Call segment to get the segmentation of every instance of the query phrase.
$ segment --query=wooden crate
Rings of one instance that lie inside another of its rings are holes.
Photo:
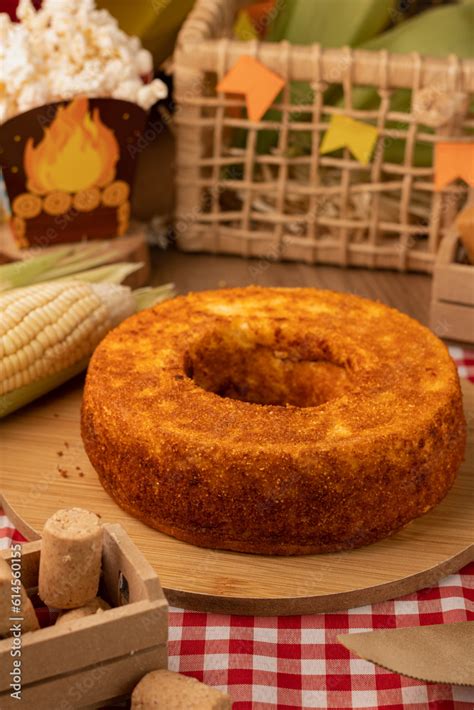
[[[143,676],[151,670],[167,667],[168,606],[156,573],[128,537],[120,525],[106,524],[104,528],[104,545],[100,594],[113,606],[111,610],[74,621],[73,628],[68,624],[48,627],[23,635],[21,652],[22,684],[21,702],[25,708],[69,710],[80,707],[99,707],[109,701],[128,695]],[[10,654],[12,639],[0,640],[0,707],[4,710],[18,706],[18,701],[10,696],[10,673],[13,659]],[[22,544],[22,582],[31,594],[37,586],[41,541]],[[3,558],[9,560],[12,553],[6,550],[1,553]]]
[[[364,50],[293,45],[287,42],[239,41],[231,37],[236,12],[246,0],[197,0],[180,32],[174,57],[176,110],[176,242],[182,250],[234,254],[262,259],[266,264],[281,260],[432,272],[439,244],[465,200],[468,188],[458,180],[436,191],[432,163],[423,167],[414,162],[416,146],[434,146],[439,141],[469,142],[473,115],[467,108],[474,92],[474,61],[453,56],[442,58]],[[256,122],[247,119],[244,97],[217,92],[217,84],[242,56],[253,56],[286,81],[284,89],[271,108],[275,111]],[[363,166],[347,151],[322,156],[318,149],[331,117],[339,114],[377,126],[379,134],[370,164]],[[415,100],[435,90],[448,106],[457,94],[467,97],[465,107],[432,132],[415,107]],[[373,87],[381,98],[378,108],[360,109],[355,100],[357,87]],[[413,102],[409,112],[400,113],[390,106],[391,97],[399,90],[412,90]],[[404,157],[397,160],[384,154],[384,146],[401,138],[405,143]],[[272,150],[258,148],[262,131],[275,132],[277,142]],[[329,86],[343,92],[344,107],[327,103]],[[305,86],[299,106],[292,99],[292,85]],[[297,150],[303,125],[308,139],[307,149]],[[238,128],[243,139],[237,144],[232,138]]]
[[[458,231],[454,228],[445,238],[441,245],[434,268],[430,320],[430,326],[436,334],[447,339],[474,343],[474,265],[456,263],[455,259],[459,245],[459,238]]]

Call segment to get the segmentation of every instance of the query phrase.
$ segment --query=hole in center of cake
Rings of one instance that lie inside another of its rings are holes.
[[[185,355],[185,373],[200,387],[219,396],[262,405],[314,407],[341,396],[353,387],[351,368],[333,358],[328,345],[321,341],[313,343],[293,341],[280,335],[275,337],[259,337],[254,332],[232,328],[227,331],[211,333],[200,340]]]

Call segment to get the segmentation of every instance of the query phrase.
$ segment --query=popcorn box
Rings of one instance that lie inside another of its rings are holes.
[[[113,98],[90,98],[79,96],[71,100],[44,105],[13,117],[0,126],[0,161],[11,206],[11,227],[17,243],[23,248],[92,239],[101,239],[124,234],[128,228],[130,213],[130,202],[137,156],[147,114],[145,110],[135,103]]]
[[[21,641],[21,679],[13,677],[21,686],[21,705],[30,708],[54,708],[58,710],[72,710],[79,707],[98,707],[129,694],[144,675],[152,670],[167,667],[168,606],[157,575],[119,524],[105,524],[101,583],[99,594],[112,605],[112,609],[56,626],[51,626],[23,634]],[[0,707],[6,710],[17,706],[19,701],[12,696],[12,637],[0,641]],[[22,544],[22,581],[31,596],[37,589],[41,541]],[[0,555],[8,561],[12,553],[5,549]]]

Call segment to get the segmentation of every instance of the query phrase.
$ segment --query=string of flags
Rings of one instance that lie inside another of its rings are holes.
[[[244,96],[249,119],[254,122],[259,122],[285,85],[285,81],[254,57],[245,55],[240,57],[232,68],[218,83],[217,92]],[[324,155],[346,147],[357,161],[364,166],[369,164],[378,138],[378,129],[373,125],[342,115],[332,115],[318,152]],[[460,178],[470,185],[474,187],[474,143],[445,141],[434,144],[434,182],[436,190],[440,190],[454,180]]]

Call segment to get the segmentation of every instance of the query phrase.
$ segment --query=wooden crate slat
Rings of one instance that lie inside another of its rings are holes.
[[[0,709],[5,710],[20,706],[42,710],[56,707],[60,710],[74,710],[79,707],[84,708],[102,707],[106,703],[130,694],[135,686],[146,673],[156,669],[167,668],[167,645],[160,645],[118,659],[81,670],[74,674],[69,674],[51,679],[46,683],[25,684],[22,689],[21,701],[11,698],[9,692],[0,692]]]
[[[433,297],[438,301],[451,302],[456,304],[469,305],[474,306],[474,269],[472,266],[459,264],[453,264],[446,266],[437,266],[435,272],[435,277],[433,283]]]
[[[153,645],[167,643],[167,605],[162,600],[156,602],[138,601],[75,621],[73,625],[57,625],[24,634],[22,638],[22,654],[23,682],[28,683],[66,673],[73,673],[79,668],[122,656],[131,649],[138,651],[148,648]],[[0,690],[4,690],[10,684],[8,675],[11,665],[6,659],[10,651],[10,638],[0,642],[0,656],[3,660],[0,672]]]
[[[457,263],[455,259],[458,251],[459,237],[458,229],[454,225],[442,241],[436,262],[433,277],[430,322],[431,329],[439,336],[447,339],[470,343],[474,343],[474,265]]]
[[[456,340],[470,343],[474,342],[474,306],[466,306],[443,302],[436,302],[432,305],[431,316],[431,326],[435,333],[450,340]]]

